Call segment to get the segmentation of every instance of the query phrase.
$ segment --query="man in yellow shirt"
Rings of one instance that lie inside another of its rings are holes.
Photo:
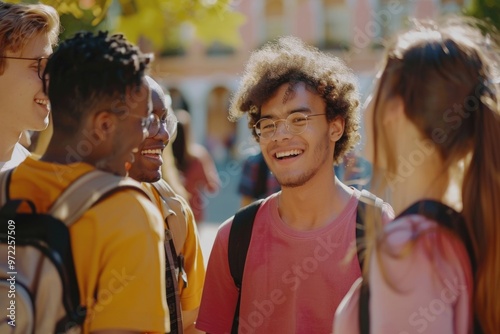
[[[133,160],[133,152],[147,136],[147,128],[152,120],[150,90],[144,78],[144,74],[150,59],[120,35],[110,35],[101,32],[96,35],[89,33],[81,33],[62,43],[48,62],[44,78],[44,86],[50,80],[48,91],[53,117],[54,133],[46,152],[39,161],[28,158],[13,171],[9,189],[10,198],[23,198],[33,202],[38,213],[45,213],[68,185],[86,173],[98,169],[120,176],[125,176]],[[163,220],[158,210],[145,195],[134,189],[121,189],[96,204],[69,228],[73,257],[81,304],[88,309],[83,327],[83,333],[164,333],[169,331],[169,317],[165,294],[164,239]],[[43,314],[43,306],[36,309]]]
[[[163,151],[176,132],[177,121],[171,107],[171,99],[169,95],[166,96],[161,87],[151,77],[146,77],[151,92],[154,120],[149,126],[148,135],[135,154],[135,161],[130,171],[129,176],[142,183],[143,188],[148,192],[162,213],[165,220],[165,245],[174,256],[167,265],[171,264],[177,296],[171,295],[168,301],[170,313],[171,333],[201,333],[193,326],[196,319],[201,299],[205,273],[204,263],[194,216],[192,211],[185,199],[174,192],[171,188],[162,178],[161,168],[163,163],[162,156]],[[173,310],[175,306],[180,311],[176,320],[173,316]]]

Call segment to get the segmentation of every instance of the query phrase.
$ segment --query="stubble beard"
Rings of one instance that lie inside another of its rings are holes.
[[[283,178],[275,174],[276,179],[282,188],[288,187],[289,188],[294,188],[299,187],[304,185],[316,175],[323,165],[327,161],[329,154],[328,149],[329,139],[327,139],[315,148],[313,156],[314,161],[319,161],[316,165],[297,176]],[[333,170],[333,164],[332,167]]]

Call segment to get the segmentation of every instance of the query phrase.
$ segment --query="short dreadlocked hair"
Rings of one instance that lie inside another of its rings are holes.
[[[341,162],[344,155],[353,148],[360,138],[359,132],[359,118],[358,111],[359,101],[355,78],[350,69],[339,58],[328,55],[311,46],[306,45],[303,41],[295,37],[282,37],[275,41],[267,43],[263,48],[254,52],[248,62],[238,90],[232,98],[230,106],[230,119],[234,121],[241,117],[244,113],[248,113],[249,120],[248,125],[257,141],[259,140],[253,127],[260,118],[262,105],[272,97],[280,86],[289,83],[291,91],[297,83],[302,82],[312,91],[318,94],[325,101],[327,121],[331,121],[338,116],[342,117],[345,121],[345,128],[342,137],[336,142],[334,156],[335,163]]]
[[[44,88],[48,93],[53,117],[54,129],[65,132],[75,131],[83,115],[92,110],[95,106],[104,102],[112,103],[118,99],[123,99],[128,88],[140,88],[145,72],[151,59],[150,55],[144,54],[135,46],[129,42],[120,34],[109,35],[102,31],[95,34],[88,32],[80,32],[70,39],[64,41],[49,59],[44,75],[50,79],[49,85]],[[48,80],[43,80],[45,85]]]

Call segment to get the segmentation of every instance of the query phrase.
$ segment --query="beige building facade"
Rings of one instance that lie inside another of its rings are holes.
[[[240,27],[241,45],[236,48],[220,45],[205,46],[189,37],[189,31],[179,31],[178,41],[181,48],[167,53],[155,61],[152,74],[167,88],[172,91],[175,107],[187,109],[192,115],[194,140],[205,145],[218,163],[232,158],[240,159],[254,151],[255,144],[247,127],[246,118],[235,124],[227,120],[227,108],[230,95],[237,87],[239,78],[251,52],[268,41],[283,35],[294,35],[323,50],[342,58],[357,76],[362,97],[366,97],[370,89],[377,66],[381,58],[383,46],[394,33],[406,26],[409,18],[426,19],[449,13],[458,13],[469,4],[469,0],[233,0],[232,5],[235,10],[245,14],[246,22]]]

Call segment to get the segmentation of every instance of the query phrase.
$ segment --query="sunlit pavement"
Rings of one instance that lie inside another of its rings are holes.
[[[213,244],[219,225],[218,223],[208,222],[204,222],[198,226],[200,237],[200,241],[203,254],[206,265],[207,264],[210,252],[212,248]]]
[[[225,164],[221,164],[217,166],[219,177],[221,181],[220,190],[215,194],[206,194],[205,197],[206,212],[205,210],[206,221],[199,223],[198,228],[200,235],[201,245],[206,263],[208,259],[217,231],[221,223],[233,215],[239,209],[240,201],[240,197],[237,192],[237,188],[240,178],[240,164],[233,161]]]

